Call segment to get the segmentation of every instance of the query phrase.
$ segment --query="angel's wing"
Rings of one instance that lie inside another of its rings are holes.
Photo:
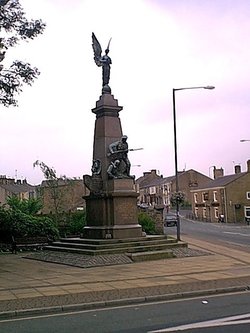
[[[92,31],[92,45],[94,53],[94,59],[97,66],[101,66],[103,64],[100,62],[101,54],[102,54],[102,50],[101,46],[94,33]]]

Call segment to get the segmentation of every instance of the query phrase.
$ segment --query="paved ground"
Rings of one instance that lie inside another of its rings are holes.
[[[24,254],[15,255],[11,254],[0,255],[0,317],[12,316],[42,312],[63,311],[73,309],[79,309],[132,302],[143,302],[148,300],[177,298],[183,295],[212,293],[229,290],[250,290],[250,254],[242,251],[227,248],[223,246],[210,244],[203,241],[198,241],[185,236],[183,240],[189,242],[189,250],[187,256],[179,254],[176,258],[136,263],[126,262],[112,262],[102,266],[98,265],[79,266],[80,259],[69,259],[67,265],[27,259],[23,258]]]

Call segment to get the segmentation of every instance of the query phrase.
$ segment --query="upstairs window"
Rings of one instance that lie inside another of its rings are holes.
[[[203,192],[202,194],[202,198],[203,202],[207,201],[208,199],[208,192]]]
[[[246,197],[249,201],[250,199],[250,191],[246,192]]]
[[[156,194],[156,187],[154,186],[155,187],[150,187],[149,190],[149,194],[151,195]]]
[[[216,202],[218,201],[217,195],[217,191],[213,191],[213,201]]]

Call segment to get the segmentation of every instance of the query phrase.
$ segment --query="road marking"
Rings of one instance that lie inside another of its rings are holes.
[[[245,236],[246,237],[250,237],[250,234],[244,234],[237,232],[231,232],[225,231],[222,233],[237,235]]]
[[[250,322],[250,313],[248,314],[234,316],[212,320],[201,322],[173,327],[165,329],[158,330],[147,332],[150,333],[158,333],[171,332],[182,331],[199,328],[206,328],[224,326],[228,326],[245,324],[249,324]]]

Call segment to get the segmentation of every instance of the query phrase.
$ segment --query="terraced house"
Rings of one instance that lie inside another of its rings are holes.
[[[9,178],[4,175],[0,175],[0,205],[6,204],[8,197],[16,196],[17,197],[22,200],[27,199],[36,198],[36,187],[27,183],[26,179],[22,180],[20,179],[15,180],[14,178]]]
[[[214,167],[214,179],[205,185],[191,190],[192,196],[192,210],[195,218],[202,220],[205,220],[213,222],[220,222],[220,218],[223,217],[221,222],[232,223],[249,223],[250,219],[250,159],[247,162],[247,168],[246,172],[241,172],[241,165],[236,165],[234,174],[224,176],[223,169],[217,169]]]
[[[151,206],[157,205],[161,205],[170,206],[170,201],[172,194],[176,192],[176,177],[174,176],[165,177],[157,175],[156,170],[151,170],[151,172],[144,172],[143,177],[137,178],[136,183],[139,188],[139,205],[144,203]],[[192,201],[192,196],[190,192],[192,188],[193,189],[203,185],[212,180],[208,177],[195,170],[191,169],[190,170],[178,172],[179,188],[184,195],[186,203],[191,205]]]

